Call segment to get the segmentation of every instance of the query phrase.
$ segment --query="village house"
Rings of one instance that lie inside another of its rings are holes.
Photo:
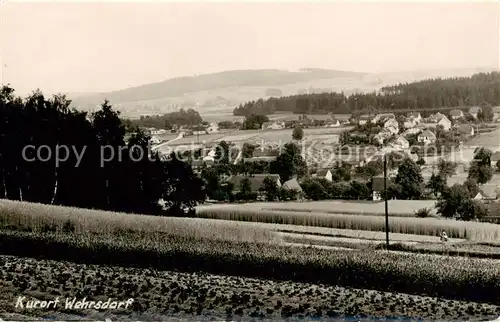
[[[453,119],[451,120],[456,120],[464,117],[464,115],[463,111],[458,109],[454,109],[449,112],[450,116]]]
[[[270,162],[274,161],[278,158],[275,156],[257,156],[259,157],[244,158],[242,159],[244,163],[248,162],[250,163],[263,161]]]
[[[294,190],[299,193],[302,193],[303,191],[302,187],[301,187],[296,178],[293,178],[289,180],[282,184],[282,188],[286,190]]]
[[[490,161],[491,159],[491,164],[495,169],[496,170],[497,170],[497,166],[496,165],[499,160],[500,162],[500,151],[495,151],[492,155]]]
[[[413,128],[418,124],[418,121],[414,118],[406,118],[406,119],[403,123],[404,128],[408,129]]]
[[[395,120],[397,123],[395,115],[392,113],[384,113],[382,114],[377,114],[371,121],[371,123],[377,123],[381,121],[384,122],[388,120]]]
[[[452,126],[452,122],[444,115],[442,115],[442,116],[438,122],[437,121],[437,125],[441,125],[445,131],[449,131],[450,130]]]
[[[427,129],[420,133],[417,138],[418,142],[427,144],[436,142],[436,135],[431,130]]]
[[[458,125],[457,129],[459,132],[460,133],[466,136],[474,136],[475,130],[474,132],[474,127],[469,124],[461,124],[459,125]]]
[[[476,120],[478,117],[479,112],[482,111],[481,107],[477,106],[474,106],[469,108],[468,113],[472,115]]]
[[[484,186],[483,184],[474,198],[474,199],[478,200],[491,201],[499,200],[498,199],[500,196],[500,187],[494,184],[485,184]]]
[[[385,129],[375,135],[373,138],[378,144],[382,145],[388,139],[393,135],[393,133]]]
[[[251,192],[256,193],[262,195],[260,190],[263,186],[265,178],[269,177],[275,181],[278,187],[282,187],[281,186],[280,178],[278,174],[254,174],[249,176],[239,175],[232,175],[228,177],[227,182],[233,184],[233,193],[237,193],[240,192],[241,184],[244,179],[247,178],[249,179],[250,183]]]
[[[151,135],[162,135],[167,133],[168,132],[164,129],[162,129],[150,128],[149,131]]]
[[[445,115],[439,112],[433,114],[428,117],[426,121],[430,123],[438,123],[443,117],[447,117]]]
[[[384,125],[384,129],[385,129],[390,132],[390,133],[395,134],[399,133],[399,127],[398,122],[394,119],[389,119],[385,121]]]
[[[358,123],[359,125],[363,125],[367,124],[370,120],[370,116],[367,114],[366,114],[359,116],[358,121]]]
[[[153,135],[150,140],[151,144],[156,145],[161,143],[163,141],[160,138],[155,135]]]
[[[219,132],[219,127],[217,123],[216,122],[212,122],[206,129],[206,132],[210,134],[211,133],[215,133]]]
[[[382,176],[376,176],[378,177],[373,177],[372,182],[372,198],[374,201],[378,201],[382,200],[382,193],[384,190],[384,182],[385,178]],[[388,175],[387,179],[386,183],[388,189],[391,181]]]
[[[500,106],[497,106],[492,108],[493,118],[494,121],[500,121]]]
[[[270,122],[264,122],[262,125],[262,130],[275,130],[284,129],[285,127],[285,123],[282,121],[272,121]]]
[[[389,143],[392,149],[396,149],[401,150],[409,149],[409,142],[404,136],[400,135],[393,141]]]
[[[408,118],[411,119],[415,120],[418,123],[422,122],[423,119],[422,118],[421,113],[417,112],[411,112],[408,114]]]
[[[333,180],[332,174],[330,170],[328,169],[321,169],[316,172],[316,173],[312,175],[312,177],[317,178],[323,178],[330,182]]]
[[[405,136],[417,134],[421,132],[423,130],[418,127],[412,127],[414,128],[410,128],[406,130],[403,134]]]

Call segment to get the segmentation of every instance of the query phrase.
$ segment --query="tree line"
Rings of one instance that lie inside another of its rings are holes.
[[[202,124],[203,120],[199,113],[195,110],[190,108],[186,109],[181,108],[179,111],[175,111],[170,113],[166,113],[162,115],[148,116],[150,115],[142,116],[141,115],[140,119],[129,120],[124,120],[126,126],[130,128],[139,127],[163,129],[171,130],[174,126],[196,126]]]
[[[15,95],[14,89],[7,85],[0,89],[0,197],[7,199],[58,205],[126,212],[156,214],[160,214],[165,211],[157,202],[163,198],[166,208],[173,214],[191,208],[197,203],[205,199],[203,181],[195,175],[189,165],[172,156],[165,159],[156,153],[148,153],[150,137],[137,128],[125,143],[125,126],[120,119],[118,112],[105,100],[99,111],[89,114],[69,107],[71,102],[63,95],[56,95],[47,99],[41,91],[35,91],[24,99]],[[60,147],[67,147],[69,152],[63,157],[54,151],[63,151]]]
[[[471,106],[500,106],[500,72],[492,72],[490,73],[479,73],[469,77],[439,78],[410,83],[401,83],[397,85],[384,87],[378,92],[347,95],[341,92],[305,94],[280,97],[274,97],[252,101],[241,104],[232,111],[234,115],[243,116],[272,114],[278,111],[285,111],[300,114],[320,114],[335,113],[339,114],[360,113],[365,113],[369,111],[386,110],[417,110],[424,111],[450,107]]]

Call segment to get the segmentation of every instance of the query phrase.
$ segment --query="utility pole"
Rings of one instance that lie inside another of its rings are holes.
[[[386,153],[384,153],[384,190],[385,210],[385,223],[386,237],[386,241],[387,249],[389,249],[389,229],[388,210],[387,190],[387,160]]]

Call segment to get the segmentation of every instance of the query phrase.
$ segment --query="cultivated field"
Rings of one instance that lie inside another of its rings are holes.
[[[219,208],[215,207],[209,208],[204,208],[197,211],[196,216],[202,218],[271,223],[322,227],[358,230],[379,231],[385,231],[385,218],[381,215],[332,214],[328,213],[316,212],[285,211],[254,208],[249,207]],[[437,218],[410,218],[406,217],[390,216],[389,221],[389,226],[390,232],[406,234],[412,234],[434,236],[438,236],[444,229],[450,237],[463,238],[476,241],[500,241],[500,226],[494,224],[475,222],[463,222],[454,220]]]
[[[384,240],[383,215],[338,215],[315,212],[240,210],[239,219],[254,221],[246,222],[192,218],[168,218],[97,211],[26,203],[2,200],[0,204],[0,253],[17,257],[0,257],[0,283],[3,292],[0,298],[0,312],[12,311],[12,296],[20,294],[41,299],[57,296],[86,296],[98,300],[106,296],[138,299],[132,308],[134,316],[161,319],[165,316],[193,317],[202,315],[216,319],[223,317],[262,317],[273,318],[293,316],[395,316],[424,317],[449,320],[493,316],[497,314],[500,269],[496,260],[465,258],[460,256],[471,254],[476,257],[500,257],[499,244],[493,242],[500,235],[497,225],[425,218],[390,217],[392,247],[403,251],[380,250]],[[234,212],[234,205],[213,207],[203,207],[201,212],[220,218]],[[444,227],[452,238],[446,247],[437,241],[437,233]],[[71,318],[75,311],[59,312],[50,315]],[[458,257],[414,253],[427,251],[434,253],[452,253]],[[89,311],[83,315],[97,317],[102,313]],[[47,260],[36,261],[18,257],[24,256]],[[48,312],[32,311],[34,317]],[[171,273],[175,270],[193,274]],[[435,299],[421,296],[440,297]]]
[[[0,297],[0,318],[7,320],[27,320],[38,317],[54,320],[75,320],[83,318],[102,321],[107,318],[113,321],[126,319],[134,320],[166,321],[175,318],[186,320],[221,320],[245,317],[279,319],[290,317],[323,318],[336,318],[357,316],[357,321],[369,320],[364,318],[399,316],[437,320],[466,320],[472,317],[493,319],[500,314],[500,307],[494,305],[461,301],[446,300],[429,297],[313,284],[205,274],[190,274],[174,272],[91,265],[83,265],[60,261],[38,260],[6,256],[0,258],[0,285],[2,289]],[[72,297],[79,295],[87,296],[88,300],[105,301],[112,296],[113,300],[133,298],[135,302],[127,309],[122,311],[72,310],[37,309],[28,311],[14,308],[13,300],[20,294],[41,299],[51,296]]]
[[[241,145],[246,142],[252,142],[258,144],[263,143],[280,144],[284,144],[292,140],[292,129],[285,129],[281,130],[235,130],[212,134],[187,136],[183,138],[174,140],[164,145],[165,147],[176,146],[187,146],[197,144],[207,144],[224,141]],[[316,128],[304,129],[304,141],[318,141],[331,140],[338,141],[339,134],[343,131],[349,130],[351,127],[341,127],[337,128]]]

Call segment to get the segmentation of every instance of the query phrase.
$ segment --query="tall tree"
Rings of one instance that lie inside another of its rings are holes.
[[[405,158],[402,162],[398,169],[398,172],[395,179],[395,183],[402,187],[402,193],[400,197],[403,199],[420,199],[422,195],[422,191],[423,177],[421,173],[421,168],[414,162],[409,158]]]
[[[296,176],[300,178],[307,173],[307,165],[302,156],[300,149],[296,144],[292,143],[285,143],[283,151],[271,164],[271,169],[272,173],[280,174],[280,178],[283,182],[287,181],[293,177]]]

